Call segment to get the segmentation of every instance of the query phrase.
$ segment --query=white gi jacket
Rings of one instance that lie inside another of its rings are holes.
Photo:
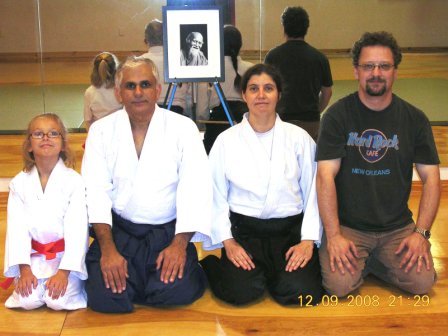
[[[229,210],[241,214],[262,219],[275,218],[282,218],[304,213],[301,234],[301,240],[313,240],[319,246],[322,233],[322,226],[318,209],[316,189],[316,172],[317,166],[314,159],[316,146],[314,142],[307,132],[297,126],[284,122],[277,116],[274,128],[271,159],[247,120],[248,114],[246,112],[241,123],[234,126],[219,135],[210,153],[209,157],[214,185],[214,196],[212,222],[212,243],[217,247],[223,241],[232,237],[229,216]]]
[[[156,106],[147,133],[140,157],[137,156],[129,119],[127,112],[123,109],[94,123],[88,134],[82,166],[82,174],[86,182],[89,223],[104,223],[112,225],[111,209],[122,217],[136,224],[163,224],[177,218],[175,233],[196,232],[191,241],[202,241],[210,238],[210,218],[212,199],[212,182],[206,154],[196,125],[188,118]]]
[[[88,225],[84,182],[80,175],[72,169],[66,167],[60,158],[49,177],[44,193],[42,188],[36,166],[28,173],[22,172],[15,176],[10,183],[7,217],[7,231],[5,251],[4,273],[5,277],[16,277],[20,275],[19,264],[28,264],[37,279],[49,278],[55,274],[59,269],[70,270],[71,274],[82,280],[88,279],[85,263],[85,257],[88,247]],[[49,260],[43,255],[30,256],[34,251],[31,247],[31,240],[33,239],[43,244],[57,241],[63,238],[65,242],[65,252],[59,252],[55,259]]]

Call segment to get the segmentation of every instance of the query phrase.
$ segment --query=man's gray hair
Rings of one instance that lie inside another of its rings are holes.
[[[156,85],[159,84],[160,80],[159,79],[159,75],[157,67],[154,62],[150,59],[145,57],[135,56],[131,56],[127,58],[125,62],[121,63],[117,69],[115,80],[115,85],[118,89],[121,85],[122,80],[123,76],[123,70],[127,68],[131,68],[144,64],[146,64],[150,66],[153,74],[156,80]]]

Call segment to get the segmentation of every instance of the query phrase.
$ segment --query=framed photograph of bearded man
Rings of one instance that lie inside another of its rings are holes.
[[[221,7],[213,6],[190,6],[186,7],[168,6],[162,7],[163,15],[164,50],[164,78],[165,82],[203,82],[224,81],[224,61],[222,12]]]

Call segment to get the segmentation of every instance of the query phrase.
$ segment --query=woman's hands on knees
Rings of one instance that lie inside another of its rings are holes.
[[[252,260],[252,257],[245,250],[242,246],[235,241],[236,240],[232,238],[226,240],[223,242],[227,257],[236,267],[241,268],[248,271],[254,269],[255,265]]]

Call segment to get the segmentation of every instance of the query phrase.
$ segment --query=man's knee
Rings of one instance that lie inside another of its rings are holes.
[[[203,269],[199,264],[196,247],[193,243],[189,243],[187,249],[187,261],[184,268],[184,273],[182,279],[176,280],[177,284],[174,288],[168,290],[173,291],[173,293],[168,295],[173,299],[170,299],[168,305],[187,305],[192,303],[202,297],[207,287],[207,277]]]
[[[344,297],[351,293],[360,287],[363,282],[362,276],[353,276],[347,272],[343,275],[338,271],[327,274],[322,274],[323,278],[323,286],[326,291],[329,295],[334,295],[338,297]]]
[[[428,270],[424,270],[419,273],[415,272],[408,274],[408,277],[402,279],[398,281],[396,285],[401,289],[410,293],[414,295],[420,295],[427,294],[431,290],[434,285],[436,281],[436,274],[435,270],[426,271]]]
[[[341,274],[338,268],[333,272],[330,267],[330,259],[326,247],[323,242],[319,252],[320,261],[322,280],[322,284],[326,292],[330,295],[335,295],[338,297],[344,297],[357,289],[362,285],[363,281],[363,274],[361,269],[361,265],[358,264],[358,267],[353,276],[346,268],[345,274]]]
[[[335,286],[334,284],[330,284],[328,285],[324,283],[324,285],[323,285],[326,291],[329,295],[334,295],[341,298],[341,297],[345,297],[351,293],[354,289],[352,287],[348,286],[340,286],[339,284]]]
[[[192,263],[190,264],[189,271],[184,273],[184,276],[181,280],[183,283],[181,290],[184,294],[180,296],[175,305],[187,305],[192,303],[202,297],[207,287],[207,278],[204,270],[200,267],[198,262],[196,258],[194,258]]]
[[[172,282],[165,283],[160,280],[160,271],[153,273],[147,280],[145,284],[145,288],[140,289],[136,289],[136,293],[143,291],[143,293],[137,295],[135,302],[150,306],[162,307],[188,305],[201,298],[207,286],[207,281],[205,273],[198,263],[191,262],[186,265],[182,279],[176,279]]]
[[[89,291],[87,285],[86,288],[88,299],[88,306],[94,311],[104,313],[127,313],[132,312],[134,307],[132,303],[129,299],[125,290],[122,294],[107,293],[103,294],[90,290]]]
[[[133,305],[128,295],[128,289],[121,293],[112,293],[111,289],[105,287],[100,271],[93,268],[89,266],[89,277],[86,282],[85,289],[88,299],[88,306],[95,311],[105,313],[127,313],[133,311]]]

